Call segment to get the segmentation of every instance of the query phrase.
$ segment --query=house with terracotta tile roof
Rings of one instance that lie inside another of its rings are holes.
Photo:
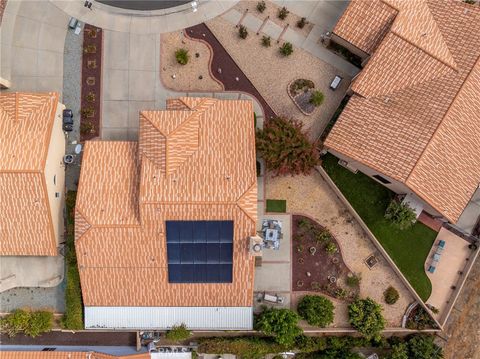
[[[85,328],[167,329],[183,323],[192,329],[252,329],[254,258],[249,253],[249,237],[256,235],[257,207],[257,192],[253,108],[250,101],[226,101],[204,98],[181,98],[168,100],[166,110],[140,112],[138,142],[89,141],[85,144],[75,212],[75,242],[85,313]]]
[[[334,29],[332,39],[364,59],[364,68],[351,85],[352,97],[325,142],[326,149],[342,160],[342,164],[353,170],[360,170],[399,194],[405,194],[412,206],[450,223],[465,234],[472,234],[479,225],[480,212],[480,7],[455,0],[424,0],[412,1],[390,0],[352,0]]]
[[[65,169],[63,163],[63,157],[65,153],[65,141],[62,129],[62,111],[65,107],[59,101],[58,93],[1,93],[0,98],[0,240],[1,275],[0,290],[23,285],[25,276],[33,276],[16,272],[23,271],[29,257],[44,258],[57,256],[59,244],[64,233],[63,217]],[[48,286],[48,283],[38,283],[34,286]],[[17,264],[12,265],[12,260]]]

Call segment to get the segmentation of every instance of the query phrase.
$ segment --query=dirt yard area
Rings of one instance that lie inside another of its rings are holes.
[[[287,199],[287,212],[294,214],[304,214],[314,219],[329,230],[335,237],[341,249],[343,259],[348,267],[355,273],[361,275],[360,292],[361,297],[370,297],[384,306],[384,313],[388,327],[399,327],[407,306],[414,300],[410,293],[379,253],[358,224],[353,218],[317,172],[313,172],[310,176],[303,176],[266,178],[266,198]],[[400,294],[400,298],[395,305],[387,305],[383,299],[383,293],[390,285],[396,288]],[[343,326],[347,309],[347,303],[337,303],[336,311],[339,315],[335,320],[334,326]],[[376,255],[378,262],[371,270],[363,261],[372,253]],[[296,299],[292,298],[292,304]]]
[[[480,359],[480,266],[480,262],[478,258],[457,301],[447,322],[446,328],[446,332],[449,338],[445,348],[444,358]]]
[[[212,92],[223,91],[223,85],[211,76],[209,68],[212,54],[209,47],[204,43],[197,40],[192,40],[179,31],[170,33],[162,34],[161,39],[161,78],[164,85],[170,89],[182,92]],[[175,57],[175,51],[182,48],[187,49],[189,56],[189,61],[185,66],[178,63]]]
[[[302,49],[295,47],[292,55],[285,57],[279,53],[279,45],[272,39],[272,46],[267,48],[261,45],[261,36],[250,32],[246,39],[240,39],[236,27],[220,17],[218,17],[206,23],[210,29],[249,79],[277,114],[301,120],[310,131],[310,136],[314,138],[318,137],[339,105],[351,80],[349,76],[341,72],[337,69]],[[316,88],[325,94],[325,101],[309,116],[302,114],[287,93],[288,83],[299,78],[311,79],[314,83]],[[336,91],[330,91],[329,86],[336,74],[343,76],[344,80]]]

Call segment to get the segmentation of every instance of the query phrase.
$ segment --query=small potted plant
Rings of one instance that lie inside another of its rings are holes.
[[[304,27],[308,22],[306,21],[306,17],[303,17],[299,20],[298,20],[296,24],[298,28],[303,29]]]
[[[286,57],[290,56],[293,52],[293,45],[289,42],[285,42],[279,49],[281,54],[285,57]]]
[[[282,7],[279,11],[278,14],[278,18],[282,20],[285,20],[287,17],[289,13],[289,12],[286,7]]]
[[[248,35],[248,31],[246,27],[244,25],[240,25],[239,28],[238,33],[240,38],[245,39],[246,39]]]
[[[271,45],[271,37],[269,36],[263,36],[262,39],[261,44],[262,42],[262,46],[266,47],[270,47]]]
[[[260,11],[258,12],[262,13],[264,12],[266,8],[266,4],[264,0],[258,2],[256,7],[257,11]]]

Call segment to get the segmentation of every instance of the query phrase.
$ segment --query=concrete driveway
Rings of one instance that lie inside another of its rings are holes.
[[[8,1],[0,29],[1,68],[0,73],[2,77],[11,82],[11,87],[8,91],[55,91],[61,94],[63,86],[63,54],[69,16],[47,1]]]

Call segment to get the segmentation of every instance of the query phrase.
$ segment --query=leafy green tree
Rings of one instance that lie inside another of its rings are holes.
[[[177,62],[182,65],[186,65],[189,61],[189,59],[190,57],[187,49],[182,48],[176,50],[175,55]]]
[[[296,313],[288,309],[283,309],[267,308],[258,316],[255,324],[255,328],[267,335],[275,336],[274,337],[277,343],[286,346],[290,346],[294,344],[296,337],[300,335],[302,331],[297,324],[299,317]]]
[[[417,359],[439,359],[443,358],[443,353],[441,348],[434,343],[434,337],[430,335],[414,335],[409,339],[407,344],[408,348],[409,357]]]
[[[182,324],[178,326],[173,326],[171,330],[167,331],[166,336],[165,334],[166,339],[174,341],[181,341],[185,340],[190,337],[191,333],[187,328],[185,324]]]
[[[326,298],[322,296],[312,295],[305,295],[300,301],[297,309],[300,316],[306,320],[308,324],[321,327],[325,327],[332,323],[334,318],[334,306],[332,302]]]
[[[349,318],[350,324],[364,336],[369,339],[375,339],[380,338],[380,334],[385,326],[385,320],[382,314],[382,306],[370,298],[358,299],[349,305]]]
[[[387,358],[388,359],[409,359],[407,347],[408,346],[404,343],[399,343],[397,344],[392,346],[392,348],[391,352]]]
[[[320,106],[324,101],[324,94],[320,91],[317,90],[312,92],[311,97],[309,101],[312,104],[316,107]]]
[[[320,163],[317,147],[317,142],[311,142],[303,130],[303,124],[299,121],[279,117],[270,119],[266,122],[263,129],[257,129],[256,138],[256,148],[259,154],[265,161],[266,166],[268,170],[274,171],[276,175],[285,175],[289,174],[294,175],[302,174],[307,175]]]
[[[397,200],[392,200],[387,208],[385,214],[385,218],[390,221],[396,226],[400,229],[403,230],[410,228],[414,224],[416,219],[416,215],[412,208],[406,204],[401,203],[396,201]]]
[[[7,335],[12,337],[21,332],[28,336],[35,337],[44,332],[47,332],[51,330],[53,325],[53,313],[48,311],[30,311],[21,309],[17,309],[0,321],[1,327],[7,334]]]

